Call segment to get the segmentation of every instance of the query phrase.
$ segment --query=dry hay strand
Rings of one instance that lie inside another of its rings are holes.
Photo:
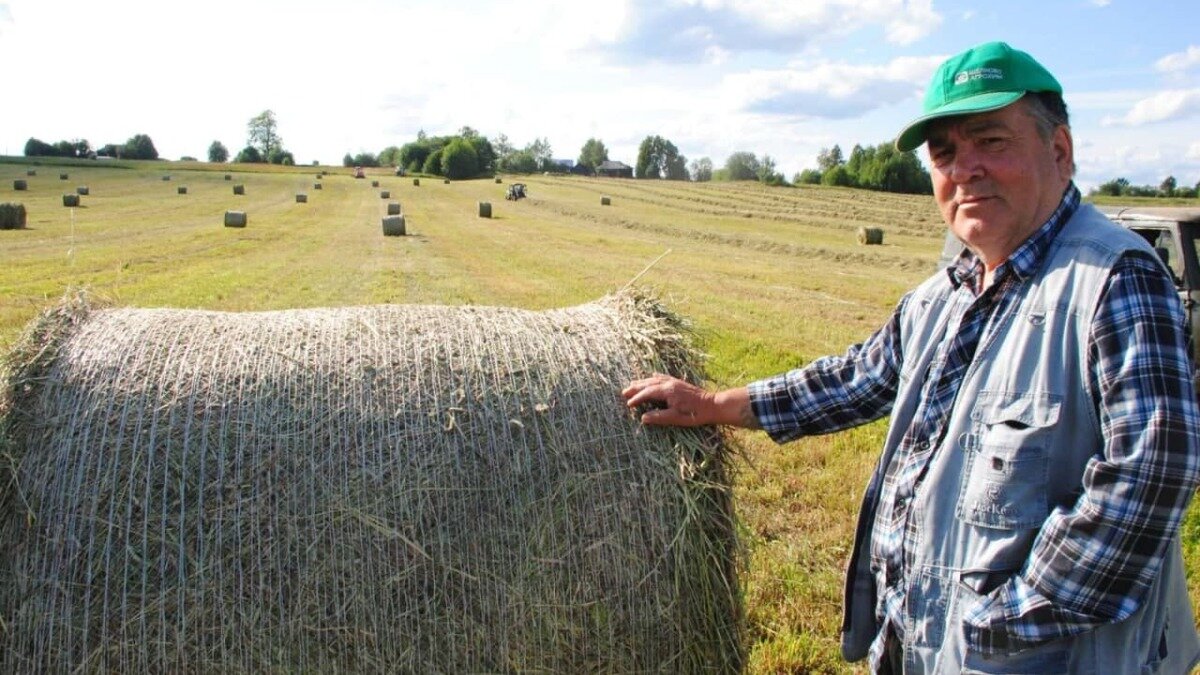
[[[388,191],[384,190],[379,193],[381,199],[389,199],[390,197],[390,191]]]
[[[307,203],[307,194],[303,193],[297,193],[295,196],[296,203]]]
[[[322,183],[317,182],[319,183],[314,183],[313,186],[312,186],[314,190],[323,190]]]
[[[883,230],[880,228],[859,227],[857,234],[857,240],[860,245],[881,245],[883,242]]]
[[[224,215],[224,223],[225,227],[246,227],[247,223],[247,216],[246,212],[240,211],[226,211]]]
[[[397,202],[389,202],[387,208],[386,215],[390,216],[401,215],[401,204]]]
[[[714,429],[644,429],[616,394],[627,381],[658,370],[699,381],[698,362],[680,320],[647,297],[625,292],[589,305],[543,312],[481,307],[385,306],[235,314],[188,310],[94,309],[73,297],[34,323],[11,356],[0,405],[8,488],[1,517],[0,666],[6,672],[612,672],[735,673],[741,667],[741,615],[727,451]]]
[[[406,236],[406,224],[404,215],[398,215],[396,216],[389,216],[382,219],[382,228],[384,236]]]
[[[90,194],[90,190],[88,186],[77,186],[76,191],[77,194],[83,196],[87,196]]]
[[[245,195],[245,186],[242,184],[235,184],[232,189],[234,195]]]
[[[27,181],[22,179],[15,179],[13,182],[13,189],[16,191],[23,191],[27,190]]]
[[[602,195],[599,203],[603,206],[607,206],[611,205],[611,197]]]
[[[492,218],[492,207],[490,202],[478,202],[478,216],[482,218]]]
[[[78,207],[80,203],[80,196],[77,194],[63,194],[62,197],[63,207]]]
[[[0,203],[0,230],[6,230],[25,229],[27,220],[27,213],[23,204],[17,203]]]
[[[414,178],[413,181],[413,185],[416,186],[420,186],[420,182],[419,178]]]
[[[177,189],[177,194],[184,195],[188,194],[188,188],[185,186],[179,186]]]

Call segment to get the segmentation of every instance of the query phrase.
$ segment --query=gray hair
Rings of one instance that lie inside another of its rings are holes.
[[[1049,140],[1056,128],[1061,125],[1070,128],[1067,107],[1060,94],[1053,92],[1030,92],[1023,98],[1027,103],[1027,110],[1035,123],[1039,134],[1043,140]]]

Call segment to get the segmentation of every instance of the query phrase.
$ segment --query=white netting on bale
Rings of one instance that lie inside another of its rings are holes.
[[[387,306],[252,313],[91,308],[79,297],[67,301],[34,323],[7,361],[0,415],[0,455],[6,458],[0,548],[0,668],[5,672],[736,672],[741,664],[740,609],[726,451],[714,431],[646,429],[625,409],[617,393],[629,379],[655,370],[698,377],[680,321],[645,296],[624,294],[579,307],[541,312],[479,307]]]

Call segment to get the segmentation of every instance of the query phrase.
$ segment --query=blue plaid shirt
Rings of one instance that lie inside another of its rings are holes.
[[[1106,447],[1085,478],[1085,497],[1077,510],[1053,514],[1046,520],[1023,571],[991,594],[963,620],[968,640],[983,652],[1014,651],[1125,619],[1136,609],[1150,587],[1170,540],[1176,535],[1200,473],[1200,419],[1191,383],[1192,367],[1187,345],[1187,327],[1175,288],[1152,256],[1131,251],[1114,264],[1090,331],[1086,370],[1094,392]],[[1011,308],[1016,282],[1035,273],[1051,242],[1080,204],[1079,191],[1070,185],[1055,213],[996,270],[992,285],[982,291],[983,264],[968,250],[947,270],[955,290],[945,311],[951,313],[946,335],[922,388],[920,404],[885,474],[871,542],[872,559],[884,562],[877,615],[883,627],[871,650],[872,661],[878,664],[887,632],[902,637],[905,572],[912,560],[904,549],[907,528],[917,528],[906,509],[939,445],[960,385],[984,330]],[[822,358],[805,367],[748,386],[757,420],[777,443],[843,429],[887,416],[896,398],[902,364],[900,321],[908,296],[903,298],[886,326],[842,356]],[[1081,535],[1094,538],[1086,548],[1079,547]]]

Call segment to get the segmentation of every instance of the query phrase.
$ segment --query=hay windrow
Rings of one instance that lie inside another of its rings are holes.
[[[384,306],[233,314],[182,310],[92,309],[76,298],[44,315],[8,359],[1,422],[21,498],[8,488],[0,525],[0,619],[0,667],[7,672],[737,672],[742,662],[736,542],[730,501],[727,452],[715,430],[644,429],[617,396],[627,380],[658,370],[697,380],[701,363],[681,321],[648,296],[625,292],[588,305],[542,312],[480,307]]]

